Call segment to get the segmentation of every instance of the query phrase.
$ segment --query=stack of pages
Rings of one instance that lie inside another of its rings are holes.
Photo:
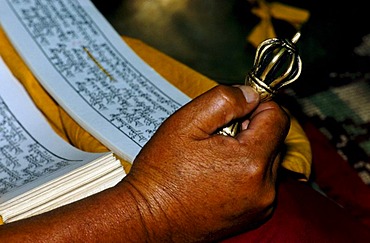
[[[0,213],[5,223],[35,215],[72,202],[93,194],[115,185],[124,177],[125,173],[119,160],[115,158],[111,152],[103,153],[89,153],[76,149],[57,135],[52,129],[44,117],[35,106],[24,89],[15,78],[2,60],[0,59],[0,180]]]

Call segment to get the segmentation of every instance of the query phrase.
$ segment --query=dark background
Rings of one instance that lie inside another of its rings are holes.
[[[251,67],[254,56],[255,50],[245,39],[252,28],[259,22],[259,18],[251,14],[250,10],[253,5],[253,0],[117,0],[93,0],[95,4],[107,18],[120,34],[140,39],[167,54],[184,63],[203,74],[220,83],[242,83],[246,74]],[[288,0],[282,0],[278,2],[309,10],[311,14],[309,20],[301,29],[302,36],[298,44],[303,62],[303,73],[299,87],[307,91],[307,88],[313,92],[331,84],[331,80],[327,78],[329,73],[350,71],[354,73],[359,70],[368,71],[369,57],[362,58],[354,55],[352,50],[361,43],[361,38],[366,34],[370,33],[369,18],[370,11],[365,6],[366,1],[355,0],[351,1],[334,1],[302,0],[296,1]],[[284,21],[272,20],[278,37],[289,38],[294,35],[295,29]]]

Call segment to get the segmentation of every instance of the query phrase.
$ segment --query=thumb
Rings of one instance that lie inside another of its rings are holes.
[[[257,106],[259,102],[259,96],[250,86],[232,86],[218,85],[193,100],[177,111],[169,120],[170,125],[176,126],[179,132],[190,134],[195,138],[200,139],[206,138],[215,133],[218,129],[223,127],[235,119],[241,118],[254,110]]]

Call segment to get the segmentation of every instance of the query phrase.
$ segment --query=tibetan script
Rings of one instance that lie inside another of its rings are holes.
[[[22,38],[22,42],[30,41],[38,50],[26,50],[26,47],[19,46],[20,51],[41,55],[47,64],[44,68],[50,67],[54,69],[48,78],[39,73],[40,81],[62,106],[79,122],[89,131],[97,137],[102,136],[102,142],[108,140],[107,147],[113,141],[120,140],[119,135],[124,135],[139,148],[130,157],[134,157],[139,150],[150,138],[164,120],[186,102],[190,99],[165,81],[126,47],[120,37],[110,29],[108,25],[89,1],[67,0],[6,0],[8,6],[12,13],[11,17],[18,23],[27,38]],[[80,112],[79,109],[95,114],[91,117]],[[65,101],[73,92],[71,106]],[[32,70],[37,73],[37,67],[32,68],[34,60],[28,62]],[[11,31],[7,31],[17,47],[17,40],[12,37]],[[126,145],[113,145],[111,149],[116,152],[115,146],[120,148]],[[4,24],[5,30],[9,28]],[[27,59],[27,53],[23,55]],[[108,126],[110,130],[106,132]]]
[[[97,159],[107,153],[88,153],[80,150],[72,146],[57,135],[46,120],[42,114],[33,103],[28,94],[12,74],[0,57],[0,163],[0,203],[11,194],[18,194],[43,183],[66,173]]]

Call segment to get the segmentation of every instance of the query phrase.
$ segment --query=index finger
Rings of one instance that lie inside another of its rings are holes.
[[[219,85],[198,97],[180,109],[175,116],[171,116],[171,122],[176,122],[177,126],[184,132],[188,134],[192,134],[192,136],[199,139],[206,138],[215,133],[215,131],[224,126],[233,120],[244,116],[253,110],[257,105],[259,101],[259,95],[250,87],[245,86],[237,87],[231,87]]]

